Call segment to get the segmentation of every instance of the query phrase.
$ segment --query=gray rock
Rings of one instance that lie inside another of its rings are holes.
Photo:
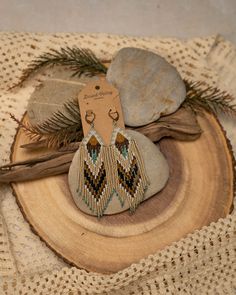
[[[186,95],[186,91],[184,83],[179,74],[178,71],[163,58],[156,54],[148,51],[136,48],[123,48],[118,53],[113,60],[107,72],[107,80],[117,87],[119,91],[126,125],[131,126],[139,126],[147,124],[157,120],[160,116],[169,114],[175,112],[184,100]]]
[[[30,98],[28,103],[27,110],[30,122],[33,125],[40,123],[46,120],[51,117],[53,113],[59,110],[63,112],[63,104],[68,101],[70,101],[77,98],[80,91],[87,83],[93,79],[97,77],[91,78],[83,76],[79,78],[71,77],[71,72],[67,70],[58,70],[53,77],[43,82],[38,86],[32,94]]]
[[[162,153],[160,151],[157,145],[156,145],[145,136],[138,132],[131,130],[127,130],[127,132],[131,137],[135,139],[138,146],[140,152],[143,158],[146,170],[147,175],[150,181],[150,184],[145,194],[145,200],[151,197],[163,189],[166,184],[169,177],[169,171],[168,164]],[[84,212],[90,215],[94,215],[92,213],[82,199],[78,197],[78,195],[76,191],[78,183],[78,176],[80,172],[78,170],[78,158],[79,154],[77,150],[72,161],[70,168],[68,177],[69,185],[73,198],[77,206]],[[124,211],[128,209],[128,205],[126,202],[122,208],[120,204],[117,197],[114,195],[106,210],[104,214],[113,214],[118,213]]]

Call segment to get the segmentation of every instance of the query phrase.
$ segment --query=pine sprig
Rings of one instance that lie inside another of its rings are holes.
[[[60,65],[65,66],[69,66],[73,72],[72,76],[76,76],[80,77],[83,74],[87,76],[94,76],[98,74],[106,74],[107,68],[96,56],[90,49],[83,49],[76,47],[67,47],[65,48],[61,48],[58,50],[52,49],[48,52],[41,55],[30,63],[27,68],[23,72],[19,84],[21,84],[27,79],[34,73],[35,73],[44,67],[51,66]]]
[[[66,146],[72,142],[77,142],[82,140],[83,134],[79,109],[78,103],[75,99],[75,101],[70,101],[64,104],[64,111],[58,111],[53,114],[52,117],[41,123],[36,125],[32,125],[29,123],[24,123],[20,121],[13,115],[11,115],[11,118],[18,123],[18,124],[24,131],[27,136],[34,142],[44,140],[46,146],[50,148],[58,148],[64,146]]]
[[[225,91],[221,91],[221,90],[215,87],[211,86],[206,86],[205,82],[197,82],[189,81],[185,80],[186,90],[186,98],[183,104],[184,107],[190,107],[195,113],[203,111],[201,110],[205,110],[208,112],[213,113],[217,115],[221,113],[231,116],[236,116],[236,104],[234,104],[234,98],[229,94]]]
[[[69,143],[81,141],[83,137],[81,118],[79,109],[78,100],[70,101],[64,104],[64,110],[55,112],[48,120],[36,125],[32,125],[29,123],[22,123],[12,115],[11,116],[25,132],[28,137],[34,142],[43,141],[46,146],[56,148],[67,146]],[[217,88],[209,86],[206,86],[204,82],[200,82],[184,81],[186,86],[186,98],[182,106],[191,108],[196,113],[200,113],[204,110],[211,113],[217,114],[221,113],[232,116],[236,116],[236,106],[233,102],[233,97],[224,91],[222,92]]]

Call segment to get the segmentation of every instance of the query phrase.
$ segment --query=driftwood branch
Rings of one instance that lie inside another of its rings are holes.
[[[27,160],[11,163],[0,167],[0,182],[6,182],[4,183],[23,181],[32,180],[55,175],[66,173],[68,172],[69,168],[75,152],[79,148],[79,143],[74,143],[65,148],[63,148],[41,156]],[[189,141],[197,139],[200,135],[202,131],[193,112],[185,108],[181,108],[176,113],[162,118],[158,121],[135,129],[150,138],[154,143],[165,137],[172,137],[176,139]],[[38,143],[31,143],[23,146],[23,148],[34,149],[44,147],[44,142],[42,141]]]

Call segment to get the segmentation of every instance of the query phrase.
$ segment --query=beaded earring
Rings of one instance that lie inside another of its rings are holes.
[[[134,140],[127,135],[124,130],[116,126],[119,116],[118,112],[109,111],[108,115],[113,121],[114,128],[112,133],[110,146],[105,145],[102,139],[94,128],[95,113],[89,109],[85,116],[85,120],[91,127],[89,132],[80,144],[78,161],[79,169],[77,193],[83,200],[89,208],[97,217],[101,217],[104,213],[113,196],[117,196],[122,207],[127,200],[130,210],[133,212],[141,201],[143,200],[145,191],[148,185],[148,179],[145,172],[143,161]]]
[[[117,122],[119,119],[119,115],[117,111],[113,112],[110,109],[108,115],[113,121],[113,130],[111,140],[111,149],[113,150],[114,160],[113,159],[114,167],[115,180],[114,187],[116,192],[123,203],[127,201],[130,209],[133,213],[137,207],[143,200],[145,192],[149,184],[149,181],[145,171],[144,163],[137,146],[136,142],[126,133],[124,129],[117,127]]]
[[[86,122],[91,126],[90,130],[86,137],[82,141],[79,150],[79,154],[78,163],[80,172],[78,176],[78,186],[77,191],[78,195],[82,197],[84,201],[93,213],[99,217],[102,216],[112,196],[113,192],[113,187],[109,185],[109,180],[108,182],[104,158],[104,149],[105,147],[102,139],[99,135],[94,128],[94,121],[96,116],[93,111],[89,110],[86,113],[85,118]]]

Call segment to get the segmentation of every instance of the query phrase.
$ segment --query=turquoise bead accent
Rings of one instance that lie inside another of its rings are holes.
[[[122,146],[122,156],[123,154],[124,158],[127,158],[128,154],[128,152],[126,148],[126,146]]]
[[[98,155],[97,157],[97,151],[92,151],[92,159],[93,163],[95,163],[97,159]]]

